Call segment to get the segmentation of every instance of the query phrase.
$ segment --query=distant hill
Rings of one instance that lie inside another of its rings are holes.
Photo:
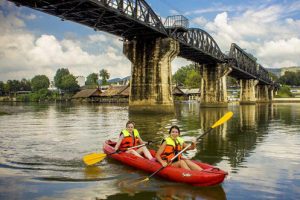
[[[107,81],[107,82],[111,84],[115,84],[119,83],[120,84],[125,84],[129,81],[131,76],[126,76],[128,77],[120,78],[114,78]],[[100,79],[99,78],[98,82],[101,86],[102,83],[102,80]]]
[[[300,66],[294,66],[292,67],[276,68],[267,68],[267,70],[273,73],[277,76],[279,77],[284,75],[286,71],[297,72],[295,71],[300,71]]]
[[[281,68],[266,68],[268,71],[274,74],[278,77],[282,76],[281,75]]]

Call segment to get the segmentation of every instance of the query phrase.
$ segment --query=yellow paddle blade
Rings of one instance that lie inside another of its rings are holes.
[[[88,155],[85,155],[83,158],[84,163],[87,165],[92,165],[103,160],[107,155],[104,153],[92,153]]]
[[[233,116],[233,112],[229,111],[231,112],[228,112],[220,119],[212,126],[210,127],[213,128],[218,127],[218,126],[223,124],[223,123],[227,121]]]

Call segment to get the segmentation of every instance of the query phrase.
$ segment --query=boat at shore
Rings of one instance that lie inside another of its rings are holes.
[[[169,166],[166,167],[156,175],[160,177],[171,181],[176,182],[184,183],[196,186],[210,186],[217,185],[223,182],[225,178],[228,173],[218,168],[208,164],[193,160],[193,162],[200,166],[204,170],[200,171],[185,170],[186,169]],[[124,164],[144,171],[148,173],[152,173],[156,171],[161,168],[161,164],[153,160],[149,160],[145,158],[141,158],[134,155],[123,152],[119,153],[112,154],[115,151],[114,148],[116,142],[108,140],[103,144],[103,149],[106,154],[110,154],[110,157],[114,159],[119,161]],[[150,150],[151,154],[155,155],[155,150]]]

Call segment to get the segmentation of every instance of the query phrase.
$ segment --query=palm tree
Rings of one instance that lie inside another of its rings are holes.
[[[107,81],[110,77],[110,75],[107,70],[103,69],[101,70],[100,71],[100,75],[99,75],[102,79],[102,85],[107,85]]]

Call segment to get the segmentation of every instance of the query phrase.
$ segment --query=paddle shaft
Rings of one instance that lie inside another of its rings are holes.
[[[211,131],[213,128],[210,127],[209,129],[198,137],[197,138],[196,140],[198,141],[199,140]]]
[[[192,144],[188,144],[187,146],[172,158],[168,164],[168,165],[172,163],[174,159],[175,159],[181,154],[188,149],[191,145]],[[156,171],[149,176],[148,179],[155,175],[167,166],[163,166],[161,167]]]
[[[128,150],[136,148],[142,147],[147,145],[147,143],[145,143],[140,145],[139,145],[127,148],[127,150]],[[107,156],[121,152],[119,151],[121,150],[117,150],[117,151],[107,154]]]

